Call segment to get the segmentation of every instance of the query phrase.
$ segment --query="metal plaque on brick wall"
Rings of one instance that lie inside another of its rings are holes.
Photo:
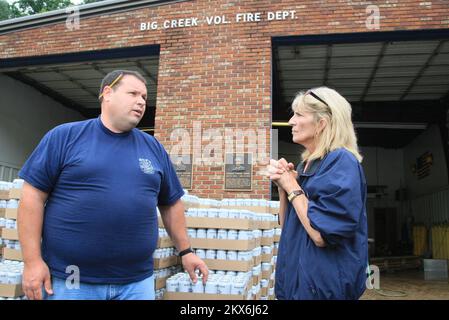
[[[252,153],[226,153],[225,170],[225,190],[236,191],[252,191]]]
[[[182,155],[172,156],[172,161],[174,165],[176,173],[180,181],[183,188],[188,190],[192,189],[193,161],[192,163],[193,158],[191,153],[186,155]]]

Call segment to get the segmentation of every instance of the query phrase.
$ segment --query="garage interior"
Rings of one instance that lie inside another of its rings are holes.
[[[97,117],[100,113],[100,105],[98,99],[100,83],[106,74],[114,70],[123,69],[137,71],[143,75],[147,82],[148,97],[147,104],[147,110],[138,128],[151,134],[154,127],[159,59],[159,47],[152,47],[143,47],[114,50],[106,50],[94,52],[85,52],[78,54],[70,54],[30,59],[13,59],[1,67],[0,72],[9,77],[28,85],[66,107],[79,113],[86,119]]]
[[[297,92],[324,85],[336,89],[352,104],[353,118],[360,149],[364,158],[363,164],[368,186],[367,208],[370,244],[370,263],[378,265],[381,271],[404,273],[419,270],[419,279],[423,278],[423,258],[449,259],[447,223],[449,219],[448,167],[449,81],[449,35],[447,31],[437,33],[422,31],[411,32],[388,32],[356,34],[284,37],[273,39],[273,96],[272,129],[276,131],[278,158],[283,157],[297,165],[300,160],[301,147],[291,143],[291,130],[287,122],[292,115],[291,104]],[[437,227],[444,228],[440,238],[436,238],[430,231]],[[272,199],[278,199],[276,188],[272,187]],[[417,228],[421,228],[425,231],[418,234]]]

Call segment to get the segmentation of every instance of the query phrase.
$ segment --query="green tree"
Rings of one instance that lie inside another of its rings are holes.
[[[10,6],[6,0],[0,0],[0,20],[5,20],[10,18],[11,14]]]
[[[97,2],[103,1],[105,0],[84,0],[83,4],[85,4]]]
[[[17,0],[10,6],[12,17],[18,17],[22,16],[35,14],[65,8],[72,5],[71,0]]]

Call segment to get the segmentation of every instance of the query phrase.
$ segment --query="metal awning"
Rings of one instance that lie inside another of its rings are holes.
[[[409,32],[383,32],[287,37],[273,39],[273,122],[278,123],[286,122],[291,116],[291,104],[296,94],[300,91],[324,85],[335,89],[351,103],[353,110],[353,119],[361,145],[380,146],[391,148],[399,148],[405,146],[425,129],[403,128],[410,123],[421,123],[423,128],[432,123],[439,123],[446,118],[445,113],[449,105],[449,29],[428,31],[424,30]],[[291,141],[290,128],[275,125],[279,130],[279,138],[285,141]],[[389,124],[389,129],[385,129],[385,123]]]
[[[40,90],[45,89],[49,96],[62,96],[66,99],[72,102],[71,105],[77,105],[81,113],[87,109],[99,109],[99,104],[98,97],[101,82],[105,75],[111,71],[118,69],[132,70],[137,71],[143,75],[147,81],[148,99],[147,106],[154,107],[156,100],[156,93],[158,66],[158,57],[152,57],[148,58],[138,58],[114,60],[87,62],[68,64],[19,68],[13,71],[6,72],[6,74],[26,83],[33,85],[39,86]]]
[[[276,48],[277,66],[279,74],[279,81],[283,101],[291,102],[298,90],[323,85],[335,88],[351,102],[378,101],[437,100],[442,98],[449,93],[449,40],[444,40],[398,41],[342,44],[281,46]]]
[[[148,93],[147,110],[139,126],[144,127],[153,127],[155,113],[159,59],[159,48],[155,46],[147,46],[143,47],[133,47],[122,49],[117,49],[47,56],[25,57],[4,60],[0,60],[0,72],[8,76],[31,86],[42,93],[54,99],[65,107],[73,109],[87,118],[97,117],[100,112],[99,91],[102,80],[106,74],[114,70],[122,69],[138,71],[146,79]]]

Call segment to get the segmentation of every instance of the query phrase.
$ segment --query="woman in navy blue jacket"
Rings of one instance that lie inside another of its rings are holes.
[[[295,172],[293,163],[287,163],[286,159],[271,160],[268,169],[268,176],[278,186],[281,203],[279,217],[282,230],[277,259],[275,292],[277,299],[358,299],[363,293],[366,286],[368,259],[366,201],[366,183],[361,163],[362,158],[358,151],[357,142],[351,118],[351,105],[335,90],[325,87],[319,87],[297,95],[292,104],[294,114],[288,123],[292,126],[293,142],[305,147],[301,163]]]

